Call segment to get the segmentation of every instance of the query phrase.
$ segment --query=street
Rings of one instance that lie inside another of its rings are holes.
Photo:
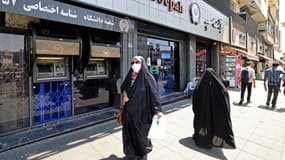
[[[257,88],[253,88],[252,101],[247,107],[243,106],[236,106],[231,103],[239,101],[240,93],[239,91],[230,90],[231,116],[237,149],[232,150],[215,148],[211,149],[205,149],[197,147],[192,139],[193,129],[193,116],[191,99],[187,99],[163,106],[163,111],[167,118],[167,132],[165,141],[153,140],[154,149],[148,156],[148,160],[206,160],[217,159],[240,160],[285,160],[285,98],[281,91],[278,97],[276,110],[270,110],[265,107],[266,94],[264,90],[262,81],[257,81]],[[115,119],[104,123],[79,130],[27,145],[1,153],[0,154],[0,160],[36,159],[57,160],[115,160],[124,157],[122,146],[121,127],[116,124]]]

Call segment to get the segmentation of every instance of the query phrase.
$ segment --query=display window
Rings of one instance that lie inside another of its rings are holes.
[[[211,66],[210,64],[210,60],[211,56],[210,54],[209,47],[206,45],[201,43],[197,43],[196,46],[196,74],[198,77],[201,76],[201,75],[205,69]]]
[[[29,87],[28,76],[25,53],[25,35],[21,35],[9,33],[0,33],[0,133],[27,127],[29,124]]]
[[[138,46],[138,55],[142,56],[146,59],[149,70],[158,82],[160,95],[163,96],[171,94],[175,92],[177,88],[178,82],[179,81],[178,76],[179,72],[177,68],[178,64],[175,63],[175,59],[177,58],[179,53],[178,48],[178,42],[160,39],[149,37],[143,36],[139,36],[138,39],[139,39]]]

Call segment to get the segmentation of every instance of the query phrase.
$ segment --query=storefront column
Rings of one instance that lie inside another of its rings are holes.
[[[188,57],[186,57],[186,68],[188,75],[187,73],[187,78],[188,80],[192,80],[196,75],[196,37],[194,36],[189,36],[188,43],[187,53]]]
[[[132,57],[137,55],[137,28],[135,25],[134,29],[129,30],[127,33],[122,33],[122,47],[121,64],[120,63],[121,71],[121,76],[122,80],[124,79],[128,72],[131,66],[130,67],[130,63],[132,59]]]
[[[212,62],[211,62],[212,64],[212,68],[217,72],[215,73],[220,74],[220,55],[219,57],[220,49],[219,51],[220,47],[220,43],[216,42],[213,43],[211,49],[212,47],[212,54],[213,52],[212,56],[213,54],[212,58]]]
[[[220,65],[219,61],[220,63],[219,56],[219,49],[220,43],[216,42],[214,42],[211,46],[211,51],[212,55],[211,60],[211,67],[215,70],[217,74],[220,74]]]

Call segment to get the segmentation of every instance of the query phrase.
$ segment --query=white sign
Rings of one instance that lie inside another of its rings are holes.
[[[257,42],[256,39],[253,37],[248,35],[247,38],[248,38],[247,43],[248,54],[255,55],[256,55],[256,48],[257,44],[256,46]]]
[[[233,27],[232,26],[231,33],[231,44],[238,47],[245,48],[246,48],[246,34]]]

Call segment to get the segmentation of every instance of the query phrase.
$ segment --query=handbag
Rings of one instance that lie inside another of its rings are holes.
[[[120,109],[117,115],[116,120],[119,125],[122,125],[123,115],[123,107],[120,107]]]

